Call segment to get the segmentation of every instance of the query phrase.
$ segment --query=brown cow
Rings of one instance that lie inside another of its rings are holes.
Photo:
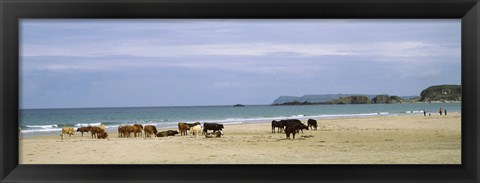
[[[132,135],[129,135],[136,130],[135,129],[136,127],[129,125],[125,125],[123,129],[124,131],[124,137],[128,138]]]
[[[128,125],[125,126],[125,135],[127,138],[131,137],[131,133],[134,133],[134,137],[137,137],[137,134],[140,133],[140,135],[139,135],[140,137],[142,132],[143,126],[139,124],[135,124],[134,126]]]
[[[151,125],[146,125],[144,128],[145,138],[148,137],[156,136],[157,132],[158,132],[155,126]]]
[[[103,132],[97,133],[97,138],[100,139],[106,139],[108,137],[108,133],[104,131]]]
[[[90,131],[91,126],[86,126],[88,127],[81,127],[77,128],[76,132],[77,130],[77,132],[81,132],[82,135],[81,135],[83,138],[83,134],[87,132],[91,132]]]
[[[187,124],[182,122],[179,122],[178,125],[179,132],[181,136],[186,135],[187,135],[187,131],[189,128]]]
[[[138,137],[142,137],[142,130],[144,129],[142,125],[140,124],[136,124],[132,125],[137,128],[135,130],[134,133],[135,137],[140,136]]]
[[[95,126],[94,126],[90,128],[90,130],[92,138],[94,138],[98,137],[98,134],[102,134],[106,131],[105,130],[99,127]]]
[[[126,137],[127,133],[126,135],[126,126],[119,126],[118,129],[118,136],[121,137]]]

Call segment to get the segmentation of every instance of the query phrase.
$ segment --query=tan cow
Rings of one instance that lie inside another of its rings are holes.
[[[75,134],[75,132],[74,128],[70,127],[63,127],[62,130],[61,136],[60,134],[62,140],[64,139],[64,135],[66,134],[70,135],[68,136],[70,137]]]

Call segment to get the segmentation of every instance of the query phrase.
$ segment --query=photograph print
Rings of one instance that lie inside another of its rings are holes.
[[[457,164],[461,164],[461,119],[462,115],[461,58],[461,19],[397,19],[391,20],[369,19],[20,19],[19,123],[19,164]]]

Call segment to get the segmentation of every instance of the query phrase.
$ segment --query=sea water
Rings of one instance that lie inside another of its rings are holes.
[[[162,107],[136,107],[114,108],[85,108],[53,109],[23,109],[19,110],[19,125],[22,135],[36,135],[56,133],[66,126],[71,127],[79,127],[91,125],[97,126],[102,124],[106,126],[108,131],[114,130],[120,125],[139,123],[146,125],[155,125],[159,128],[176,128],[178,122],[213,122],[225,124],[253,123],[263,121],[267,121],[285,119],[291,119],[326,118],[324,119],[339,118],[377,116],[418,115],[423,115],[423,110],[434,115],[438,115],[439,108],[447,109],[447,112],[461,112],[461,103],[409,103],[405,104],[362,104],[340,105],[284,105],[280,106],[262,105],[247,105],[244,107],[222,106],[196,106]]]

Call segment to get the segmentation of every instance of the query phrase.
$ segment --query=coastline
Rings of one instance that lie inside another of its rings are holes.
[[[229,106],[191,107],[178,107],[172,108],[168,107],[156,108],[129,108],[121,109],[112,108],[78,109],[32,110],[23,111],[21,116],[26,116],[20,121],[21,133],[21,137],[52,135],[59,133],[64,126],[76,128],[89,125],[94,126],[105,125],[108,131],[116,131],[119,125],[131,125],[135,124],[154,125],[158,128],[176,128],[178,122],[185,122],[189,123],[202,122],[220,123],[226,125],[241,123],[255,123],[267,121],[286,119],[299,119],[301,120],[310,118],[319,119],[334,119],[376,116],[390,116],[415,115],[421,113],[426,110],[428,114],[433,114],[437,113],[439,108],[446,108],[451,112],[461,112],[461,108],[460,103],[450,104],[372,104],[360,105],[354,104],[348,105],[317,105],[295,106],[258,106],[234,107]],[[49,112],[50,116],[42,115]],[[177,112],[171,113],[172,109]],[[119,111],[123,115],[118,115]],[[256,111],[262,111],[260,114]],[[104,118],[108,115],[108,119]]]
[[[71,138],[67,137],[62,142],[58,134],[26,137],[19,140],[19,164],[461,164],[461,113],[453,112],[446,116],[433,115],[425,117],[421,114],[390,116],[358,117],[329,119],[317,119],[320,129],[307,131],[296,135],[296,140],[285,140],[285,133],[271,133],[270,121],[226,125],[223,138],[206,138],[202,136],[195,137],[191,135],[159,138],[118,138],[118,134],[109,129],[109,139],[91,139],[89,133],[81,137],[80,132]],[[158,131],[170,129],[176,128],[163,128]]]

